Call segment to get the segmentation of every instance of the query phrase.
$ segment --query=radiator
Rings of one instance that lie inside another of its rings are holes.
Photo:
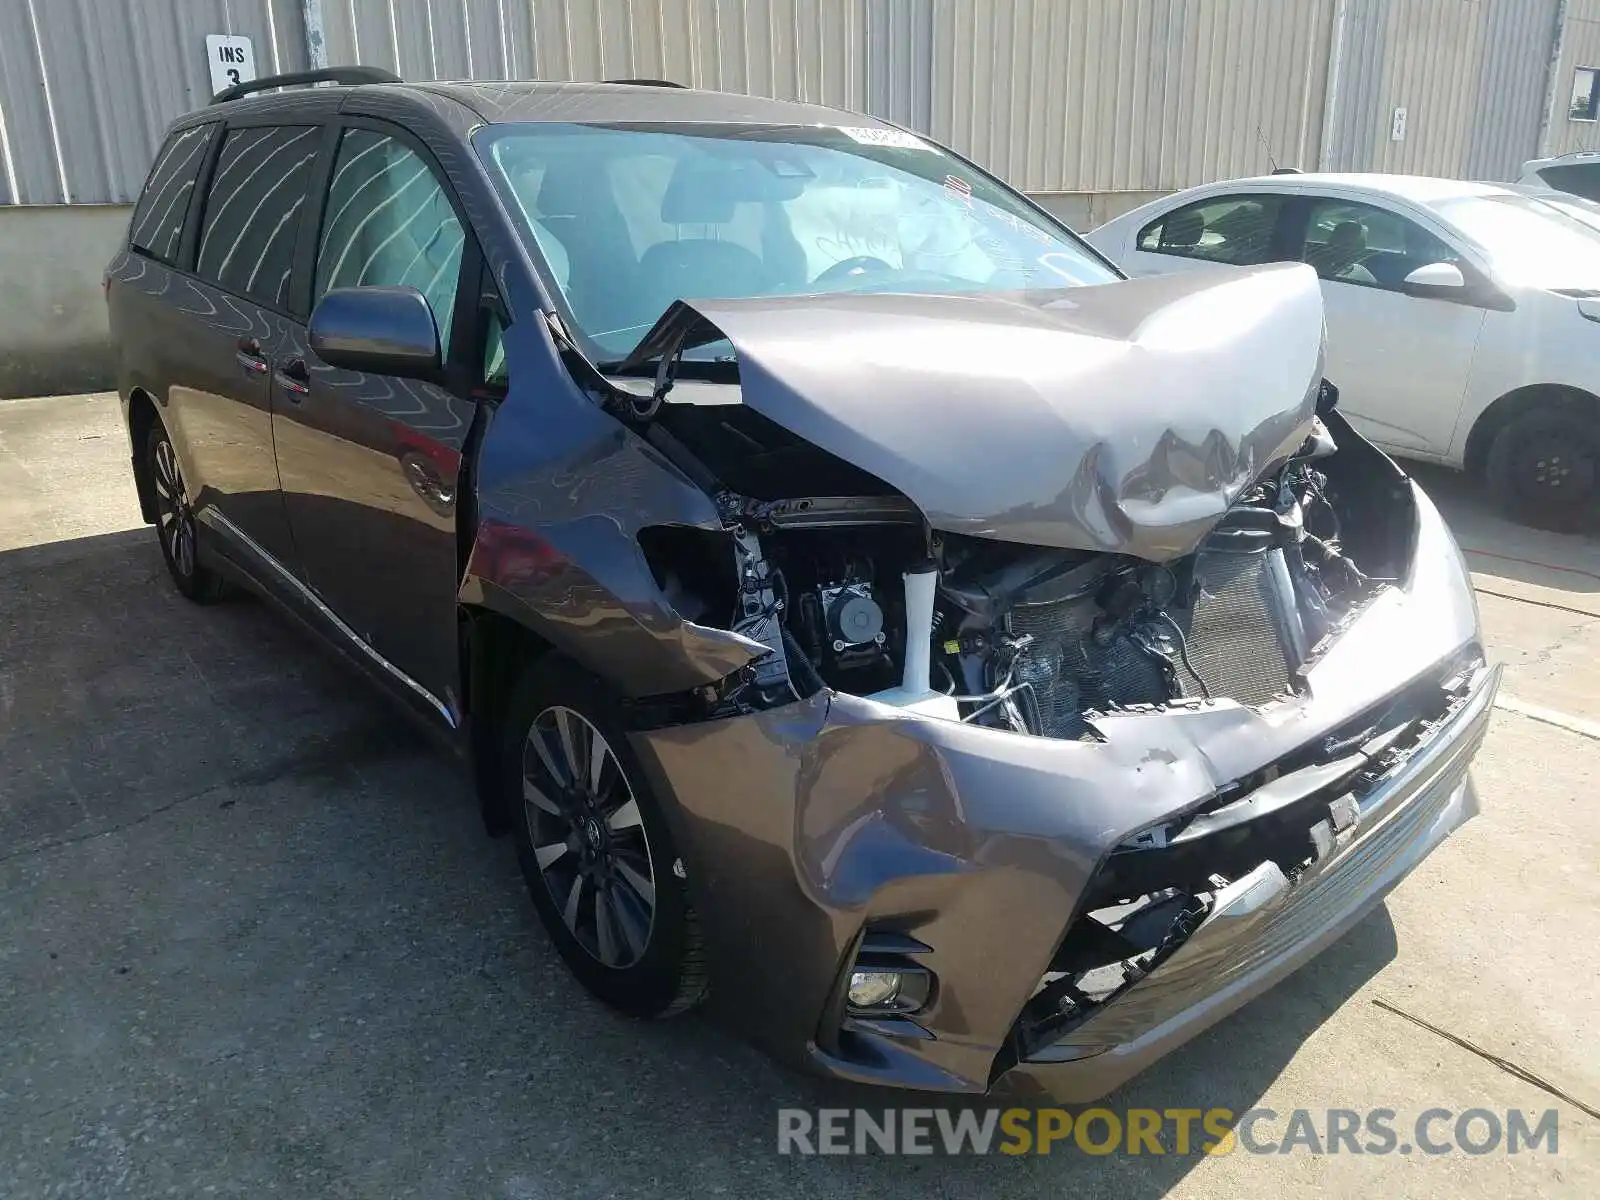
[[[1290,690],[1289,629],[1295,613],[1285,570],[1273,561],[1282,551],[1201,550],[1195,562],[1195,599],[1192,608],[1173,608],[1169,614],[1185,636],[1190,664],[1215,697],[1260,705]],[[1122,632],[1095,631],[1098,606],[1090,599],[1080,598],[1011,608],[1007,618],[1009,632],[1033,638],[1017,658],[1015,680],[1030,684],[1039,734],[1073,739],[1086,733],[1083,712],[1139,704],[1160,704],[1174,697],[1164,665]],[[1173,656],[1172,671],[1178,697],[1198,697],[1204,693],[1197,678]]]

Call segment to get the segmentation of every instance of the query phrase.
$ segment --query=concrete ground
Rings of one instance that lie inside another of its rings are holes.
[[[1441,848],[1373,916],[1307,968],[1112,1096],[1111,1107],[1395,1108],[1404,1122],[1425,1108],[1560,1109],[1558,1154],[1088,1157],[1069,1148],[1042,1159],[785,1159],[774,1153],[778,1107],[890,1102],[788,1074],[701,1020],[633,1024],[591,1002],[568,977],[536,924],[507,844],[486,840],[464,780],[381,701],[258,602],[194,609],[170,589],[151,531],[139,524],[114,397],[0,402],[0,1196],[210,1195],[560,1197],[731,1195],[743,1197],[1200,1197],[1318,1190],[1334,1195],[1536,1197],[1600,1195],[1600,1121],[1540,1090],[1513,1066],[1600,1108],[1600,845],[1594,797],[1600,785],[1600,542],[1526,532],[1494,518],[1455,476],[1425,474],[1473,558],[1492,657],[1506,664],[1505,700],[1476,769],[1485,811]],[[1383,1000],[1504,1060],[1498,1064],[1384,1009]]]

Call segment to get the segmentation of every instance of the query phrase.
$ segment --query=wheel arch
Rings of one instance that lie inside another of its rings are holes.
[[[1547,405],[1553,407],[1574,407],[1600,420],[1600,396],[1575,386],[1554,384],[1534,384],[1513,389],[1492,402],[1477,418],[1467,436],[1463,454],[1463,466],[1469,474],[1480,479],[1484,476],[1490,450],[1498,433],[1518,415],[1532,408]]]
[[[131,449],[131,462],[141,515],[145,524],[155,524],[156,518],[154,487],[146,460],[145,447],[149,431],[159,420],[155,401],[143,387],[135,386],[130,391],[127,412]]]
[[[551,641],[504,613],[480,605],[461,604],[459,610],[461,638],[461,667],[465,686],[472,774],[486,830],[496,837],[509,831],[514,798],[506,795],[500,765],[504,719],[513,689],[529,664],[555,651]]]

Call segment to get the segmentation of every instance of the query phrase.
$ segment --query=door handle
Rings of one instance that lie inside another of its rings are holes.
[[[297,403],[309,393],[309,372],[303,359],[298,358],[280,366],[275,376],[276,383],[288,394],[291,401]]]
[[[264,375],[268,370],[268,364],[258,340],[252,337],[243,337],[237,342],[236,360],[247,373],[254,375]]]

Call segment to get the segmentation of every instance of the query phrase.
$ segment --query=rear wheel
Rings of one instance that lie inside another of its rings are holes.
[[[625,737],[620,705],[606,688],[555,655],[535,661],[517,688],[510,706],[504,759],[510,796],[519,797],[513,826],[520,864],[538,914],[568,967],[597,997],[634,1016],[669,1016],[693,1007],[706,995],[703,947],[681,874],[682,869],[666,820]]]
[[[1600,421],[1594,413],[1566,407],[1542,406],[1528,409],[1511,418],[1497,434],[1489,452],[1485,473],[1492,493],[1503,509],[1520,521],[1536,527],[1560,531],[1577,531],[1600,521]]]
[[[179,592],[196,603],[212,603],[222,595],[223,583],[220,577],[200,564],[198,556],[198,530],[191,503],[171,440],[160,420],[154,420],[146,436],[146,464],[155,501],[157,535],[168,571]]]

